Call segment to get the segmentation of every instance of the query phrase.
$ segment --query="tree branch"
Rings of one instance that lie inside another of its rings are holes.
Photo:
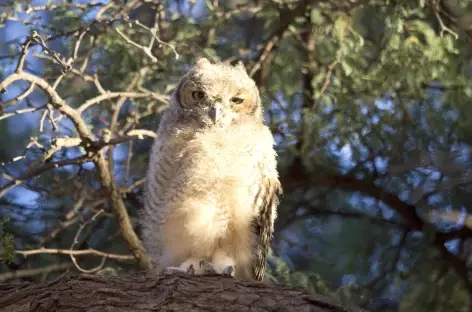
[[[88,249],[78,250],[60,249],[42,248],[31,250],[16,250],[15,253],[20,254],[26,257],[27,256],[41,254],[71,255],[75,256],[92,255],[103,257],[107,259],[126,261],[134,260],[135,259],[133,255],[127,255],[108,253],[93,249],[92,248]]]
[[[106,160],[102,151],[94,152],[93,150],[92,159],[97,168],[100,180],[107,194],[121,232],[131,251],[142,266],[147,269],[152,269],[152,264],[144,249],[140,240],[134,231],[128,214],[120,193],[119,189],[114,182]],[[67,105],[65,102],[48,82],[41,78],[24,72],[13,73],[0,83],[0,92],[5,91],[9,85],[19,80],[25,80],[36,85],[46,92],[50,99],[52,106],[70,119],[76,128],[86,150],[90,151],[91,146],[91,142],[95,141],[95,137],[89,129],[87,125],[80,115],[79,111]]]
[[[376,185],[373,181],[357,179],[351,176],[345,176],[323,170],[318,174],[309,174],[300,161],[296,161],[289,172],[291,176],[286,176],[282,178],[282,185],[287,192],[296,187],[308,188],[309,187],[319,187],[336,188],[353,192],[358,192],[376,199],[382,202],[398,213],[403,219],[408,230],[422,231],[426,224],[419,216],[416,211],[416,207],[403,201],[395,195]],[[446,261],[451,264],[454,270],[463,280],[470,292],[472,292],[472,284],[469,279],[467,266],[465,262],[446,248],[443,244],[449,240],[464,237],[472,237],[472,231],[466,227],[462,227],[461,229],[447,232],[442,232],[436,231],[431,244],[437,248],[441,253]]]
[[[92,161],[90,158],[85,155],[79,157],[71,159],[66,159],[55,162],[51,162],[37,167],[31,170],[27,173],[17,178],[13,179],[0,188],[0,198],[4,196],[9,190],[25,181],[35,177],[47,171],[57,168],[69,165],[75,165],[84,163]]]
[[[305,291],[278,285],[267,285],[257,282],[249,282],[228,277],[214,276],[190,276],[183,274],[175,274],[156,277],[140,275],[125,277],[110,277],[90,275],[81,275],[74,277],[65,274],[53,282],[15,284],[11,285],[0,284],[0,311],[17,312],[23,312],[27,306],[30,311],[46,311],[55,310],[63,312],[76,311],[101,312],[105,310],[122,311],[170,311],[193,312],[204,311],[208,312],[217,311],[290,311],[297,312],[306,311],[329,312],[363,312],[364,310],[344,306],[327,297],[313,294],[309,295]]]

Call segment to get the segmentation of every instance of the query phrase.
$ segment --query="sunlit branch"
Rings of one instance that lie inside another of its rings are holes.
[[[113,180],[113,176],[109,171],[107,162],[102,152],[94,152],[90,155],[86,155],[84,161],[92,159],[97,168],[99,178],[108,194],[112,208],[117,218],[116,219],[122,231],[123,236],[132,252],[143,267],[150,269],[152,266],[150,260],[146,254],[141,242],[134,231],[119,190]],[[6,91],[9,85],[20,80],[24,80],[35,84],[45,92],[49,97],[50,102],[53,107],[70,119],[76,128],[79,136],[83,142],[84,146],[86,150],[91,147],[90,143],[95,141],[95,137],[90,130],[85,122],[80,115],[79,111],[67,105],[54,88],[45,80],[39,77],[20,71],[12,74],[0,83],[0,92]],[[12,187],[22,182],[22,179],[15,179],[0,189],[0,197],[4,195]],[[45,164],[41,169],[47,168],[51,164]],[[70,160],[65,160],[66,164]]]
[[[16,111],[9,113],[5,113],[2,115],[0,115],[0,120],[6,119],[10,117],[27,113],[30,113],[35,112],[39,110],[45,109],[47,107],[45,104],[44,106],[38,107],[34,107],[16,110]]]
[[[39,248],[41,249],[25,250],[16,250],[15,253],[20,254],[24,256],[28,256],[40,254],[49,254],[73,256],[85,256],[89,255],[98,256],[108,259],[118,260],[125,261],[132,261],[135,259],[133,255],[127,255],[108,253],[93,249],[75,250],[61,249]]]

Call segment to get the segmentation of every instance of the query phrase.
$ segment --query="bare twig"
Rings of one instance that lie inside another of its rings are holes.
[[[0,105],[0,113],[2,108],[4,108],[3,109],[9,106],[14,105],[18,103],[24,99],[34,91],[35,86],[34,84],[30,84],[30,85],[23,93],[16,97],[3,103],[1,107]]]
[[[440,16],[438,12],[435,12],[436,19],[438,20],[441,29],[440,30],[440,35],[442,38],[445,32],[446,32],[450,34],[457,40],[459,36],[458,34],[448,27],[446,26],[445,25]]]
[[[125,182],[126,183],[129,179],[131,167],[131,160],[133,153],[133,141],[130,141],[129,143],[127,157],[126,159],[125,174],[124,178]]]
[[[25,158],[28,150],[29,149],[34,146],[44,150],[44,147],[38,142],[38,138],[36,137],[32,137],[31,136],[30,141],[25,148],[23,154],[15,157],[9,161],[1,163],[0,162],[0,166],[5,166],[5,165],[13,163],[17,161]]]
[[[339,62],[337,59],[330,64],[329,63],[327,73],[325,79],[325,80],[321,89],[320,88],[320,93],[318,98],[321,99],[327,88],[329,87],[331,80],[332,73],[334,68]],[[313,109],[317,109],[316,108],[319,103],[319,100],[313,103]]]
[[[80,271],[84,273],[93,273],[101,269],[105,263],[107,257],[103,256],[100,264],[96,267],[92,269],[83,269],[78,263],[74,255],[74,250],[75,245],[79,243],[78,239],[81,233],[86,226],[90,223],[96,220],[96,219],[100,214],[104,212],[104,211],[105,210],[101,209],[95,213],[92,217],[92,218],[80,226],[74,238],[71,246],[69,250],[69,255],[76,268]]]
[[[0,115],[0,120],[2,120],[10,117],[27,113],[30,113],[35,112],[39,110],[44,109],[48,106],[45,105],[40,107],[36,107],[21,109],[17,110],[10,113],[6,113],[2,115]]]
[[[29,47],[33,38],[29,37],[24,45],[22,45],[22,49],[20,57],[15,71],[18,73],[22,72],[24,67],[25,59],[27,55]]]
[[[35,42],[40,45],[43,49],[43,53],[46,53],[50,55],[55,61],[58,64],[62,67],[62,71],[65,73],[69,71],[71,69],[71,65],[63,61],[58,53],[50,49],[47,45],[44,38],[43,37],[39,35],[37,31],[33,31],[32,35],[31,36],[31,40]],[[27,48],[23,50],[27,50]]]
[[[141,242],[134,231],[119,190],[113,181],[112,176],[108,168],[107,162],[102,152],[99,151],[94,154],[90,155],[97,168],[100,180],[109,197],[110,201],[123,235],[129,247],[137,259],[143,267],[148,268],[152,267],[150,260],[146,254]],[[19,80],[25,80],[34,83],[48,94],[52,106],[70,119],[76,128],[79,136],[85,144],[86,149],[91,147],[89,144],[94,141],[95,137],[90,130],[80,115],[79,111],[67,105],[55,90],[43,79],[27,73],[14,73],[0,83],[0,90],[6,90],[9,85]],[[0,197],[9,189],[18,183],[20,180],[14,180],[13,184],[0,190]],[[85,157],[84,161],[90,158]],[[76,159],[73,163],[77,163]]]
[[[61,137],[57,137],[52,140],[52,141],[50,149],[45,152],[41,161],[46,161],[50,159],[53,155],[55,153],[60,150],[60,149],[65,148],[75,147],[80,145],[82,141],[80,138]]]
[[[178,59],[179,55],[176,50],[174,46],[161,40],[157,35],[158,26],[157,19],[155,24],[151,29],[137,20],[132,22],[134,24],[144,29],[150,33],[151,37],[150,41],[148,45],[142,45],[136,42],[131,39],[118,28],[115,28],[116,32],[128,43],[137,48],[143,51],[153,62],[157,62],[157,58],[152,54],[152,50],[154,46],[155,41],[157,41],[161,47],[163,45],[170,48],[174,54],[175,58]]]
[[[154,62],[156,62],[158,61],[156,57],[153,55],[151,49],[150,50],[149,46],[146,46],[139,44],[132,40],[126,35],[118,28],[115,28],[116,32],[128,43],[141,50]]]
[[[156,33],[158,29],[157,23],[157,19],[156,18],[156,23],[153,28],[150,28],[144,25],[138,20],[135,21],[135,24],[148,31],[152,36],[151,43],[150,41],[149,48],[153,47],[154,39],[160,44],[158,45],[163,45],[169,47],[172,51],[173,52],[176,59],[178,59],[180,56],[177,52],[174,46],[168,43],[164,42],[158,37]]]
[[[69,165],[77,165],[93,161],[92,158],[87,155],[83,155],[72,159],[66,159],[55,162],[52,162],[41,165],[38,164],[31,169],[27,173],[16,178],[9,178],[10,181],[2,187],[0,187],[0,197],[4,196],[12,188],[19,185],[25,181],[33,178],[47,171]],[[101,141],[92,143],[93,147],[97,150],[109,145],[115,145],[134,140],[141,140],[147,137],[156,138],[156,133],[148,130],[141,129],[137,129],[128,132],[127,135],[111,139],[107,142]],[[63,147],[68,147],[79,146],[79,138],[56,138],[62,141],[67,139],[68,143],[56,143],[56,147],[52,147],[52,149],[45,152],[43,160],[50,158],[52,154],[51,151],[56,151]],[[24,158],[24,154],[14,158],[10,163]],[[5,165],[3,162],[1,165]]]
[[[41,247],[51,240],[55,239],[57,236],[59,234],[79,221],[79,217],[73,217],[73,218],[66,220],[68,221],[61,222],[51,231],[47,234],[47,236],[41,238],[39,244]]]
[[[119,114],[122,108],[126,101],[126,97],[120,97],[116,103],[113,108],[113,113],[109,128],[110,135],[114,135],[112,134],[116,132],[118,122]],[[113,146],[111,145],[108,150],[108,154],[109,168],[110,172],[114,172]],[[127,89],[127,91],[129,91],[133,89],[139,81],[140,80],[141,72],[137,73],[135,76],[132,80]],[[143,75],[145,72],[144,70]]]
[[[43,173],[53,169],[69,165],[75,165],[83,163],[93,161],[85,155],[76,158],[70,159],[66,159],[55,162],[47,163],[43,165],[30,170],[29,172],[16,178],[14,178],[0,188],[0,198],[2,197],[10,190],[14,187],[21,184],[25,181],[35,177]]]
[[[112,99],[117,97],[130,98],[135,98],[150,97],[153,95],[150,93],[128,92],[107,92],[104,94],[102,94],[94,98],[88,100],[77,109],[77,112],[81,114],[82,113],[93,105],[94,105],[103,101],[106,100]]]
[[[40,249],[28,250],[23,251],[19,250],[15,251],[15,253],[20,254],[24,256],[28,256],[40,254],[54,254],[58,255],[79,256],[90,255],[99,256],[108,259],[118,260],[125,261],[132,261],[135,259],[133,255],[125,255],[119,254],[107,253],[93,249],[75,250],[61,249],[39,248]]]
[[[457,40],[459,36],[458,34],[444,24],[443,20],[441,19],[440,12],[440,0],[438,0],[434,3],[433,4],[433,10],[436,18],[440,26],[440,37],[443,37],[444,33],[446,32],[450,34]]]

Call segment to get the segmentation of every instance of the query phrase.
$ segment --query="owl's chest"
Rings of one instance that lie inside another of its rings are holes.
[[[260,179],[260,165],[264,163],[264,154],[257,141],[252,138],[233,131],[214,131],[216,132],[200,133],[196,134],[189,138],[178,140],[172,145],[174,149],[172,157],[172,162],[176,173],[182,177],[181,182],[196,189],[219,190],[227,192],[236,188],[242,188],[246,190],[250,184],[258,183]]]
[[[206,175],[211,174],[220,177],[226,177],[236,179],[247,179],[251,172],[255,170],[258,163],[260,162],[261,156],[250,146],[243,144],[237,145],[233,145],[229,142],[223,142],[218,140],[214,142],[205,142],[189,149],[183,154],[181,159],[185,158],[189,160],[197,171]],[[185,165],[187,161],[183,160],[181,164]]]

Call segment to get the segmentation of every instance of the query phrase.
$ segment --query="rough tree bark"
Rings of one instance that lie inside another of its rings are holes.
[[[260,283],[237,280],[230,277],[212,276],[187,276],[183,274],[175,274],[158,277],[153,277],[141,274],[125,277],[107,277],[91,275],[63,276],[53,281],[37,283],[0,284],[0,312],[52,312],[59,311],[63,312],[82,311],[92,312],[117,311],[177,311],[181,312],[192,311],[236,311],[241,312],[248,311],[298,311],[331,312],[364,312],[360,309],[345,307],[325,297],[316,295],[312,296],[300,289],[295,289],[277,285],[267,285]]]

